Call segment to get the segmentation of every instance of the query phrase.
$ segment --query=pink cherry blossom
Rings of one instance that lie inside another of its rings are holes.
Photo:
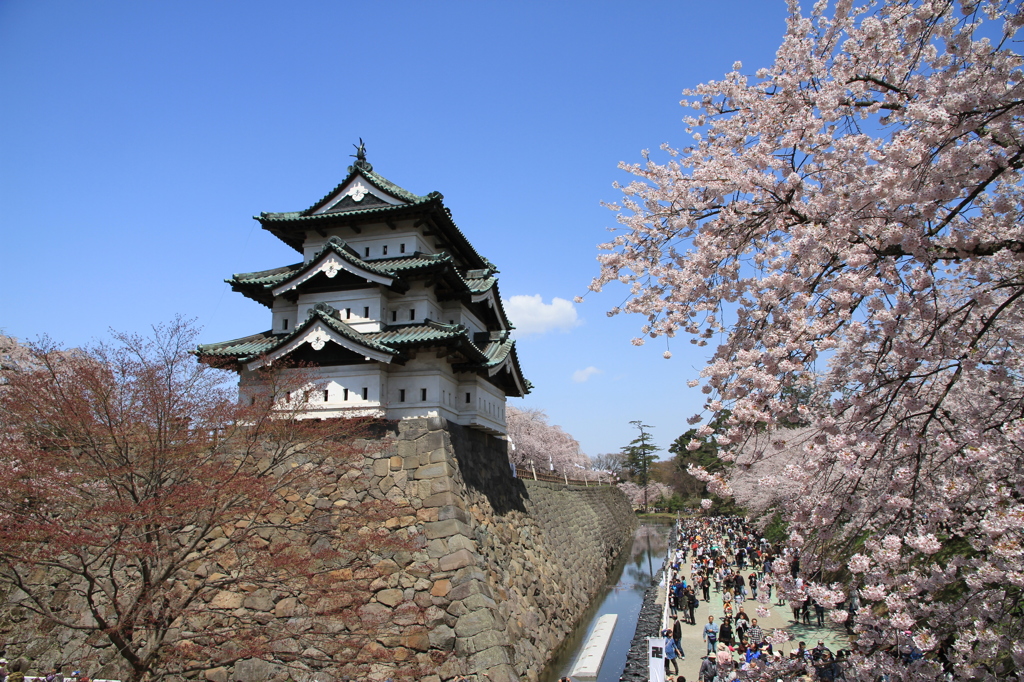
[[[783,516],[804,575],[848,581],[841,589],[883,609],[861,608],[857,613],[858,680],[894,675],[885,637],[907,623],[930,637],[959,675],[997,679],[1011,677],[1014,652],[1024,661],[1017,596],[1024,576],[1024,466],[1024,277],[1024,59],[1019,53],[1024,7],[1010,0],[818,0],[807,12],[791,0],[789,21],[774,61],[741,74],[740,68],[685,92],[687,139],[621,167],[634,177],[615,206],[622,229],[603,248],[593,291],[624,284],[627,298],[620,311],[644,316],[640,338],[688,334],[699,348],[712,344],[701,378],[707,409],[690,423],[710,422],[708,413],[729,412],[716,438],[723,460],[741,464],[733,474],[690,468],[713,494],[742,493],[747,508]]]
[[[941,544],[932,532],[927,534],[913,536],[907,538],[906,543],[915,549],[925,554],[934,554],[943,548]]]
[[[863,586],[860,590],[860,594],[863,599],[874,601],[884,600],[887,594],[887,588],[880,584]]]
[[[590,469],[590,460],[581,450],[578,442],[559,426],[549,424],[547,414],[541,409],[521,409],[510,405],[505,408],[508,428],[509,450],[509,460],[518,466],[533,467],[540,472],[553,470],[577,478],[586,477]],[[598,472],[591,472],[595,478]]]
[[[632,482],[619,483],[617,487],[622,491],[635,507],[639,507],[646,504],[652,505],[658,500],[662,498],[669,499],[675,492],[668,486],[660,482],[651,481],[645,487]]]

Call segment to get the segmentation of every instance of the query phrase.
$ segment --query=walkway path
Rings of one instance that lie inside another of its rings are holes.
[[[757,617],[758,602],[748,599],[743,605],[750,618],[756,618],[767,636],[775,629],[784,629],[791,634],[792,640],[782,645],[776,645],[775,650],[780,651],[784,657],[797,647],[799,641],[804,641],[809,650],[821,639],[834,654],[837,650],[849,648],[849,640],[843,628],[830,626],[826,616],[826,628],[813,625],[794,624],[789,606],[776,606],[774,593],[768,618]],[[679,674],[684,676],[688,682],[696,682],[702,657],[706,654],[707,648],[702,638],[702,629],[710,614],[714,616],[716,625],[721,625],[723,614],[723,602],[720,594],[711,589],[711,602],[701,602],[695,614],[697,625],[690,625],[682,621],[682,648],[686,655],[685,660],[679,661]],[[659,599],[663,605],[665,588],[661,587]],[[683,575],[689,580],[688,565]],[[734,610],[738,611],[739,604],[734,604]],[[810,619],[815,622],[813,611]],[[670,614],[669,628],[672,622]]]

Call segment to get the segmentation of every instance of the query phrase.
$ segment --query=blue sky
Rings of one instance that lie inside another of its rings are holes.
[[[721,76],[739,59],[748,73],[769,65],[784,33],[784,0],[622,2],[140,2],[1,0],[0,17],[0,330],[23,339],[46,335],[73,347],[105,336],[109,328],[138,332],[178,314],[197,319],[204,343],[234,338],[269,328],[269,310],[229,290],[224,277],[294,262],[296,254],[250,219],[259,212],[301,210],[315,202],[344,177],[355,142],[362,136],[376,171],[414,193],[442,192],[455,220],[475,246],[501,269],[500,289],[521,329],[519,349],[523,370],[537,388],[517,405],[542,408],[592,455],[618,450],[634,436],[629,420],[643,419],[663,448],[683,431],[704,396],[685,385],[704,365],[704,357],[682,337],[672,340],[673,359],[663,360],[664,338],[638,348],[629,344],[645,320],[635,316],[607,317],[604,312],[622,302],[626,291],[612,286],[573,305],[597,271],[596,244],[605,241],[615,216],[599,203],[620,198],[611,183],[627,179],[616,163],[640,161],[640,150],[685,143],[681,90]]]

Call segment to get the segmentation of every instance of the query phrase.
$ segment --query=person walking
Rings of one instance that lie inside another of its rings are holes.
[[[759,648],[765,639],[763,629],[759,627],[757,619],[755,618],[751,620],[751,626],[746,635],[750,642]]]
[[[734,635],[730,617],[726,616],[723,621],[719,629],[718,638],[719,643],[726,645],[731,647],[734,643]]]
[[[708,622],[703,626],[702,636],[707,646],[707,650],[709,654],[715,654],[718,637],[718,628],[714,623],[714,616],[708,616]]]
[[[698,675],[699,682],[714,682],[717,678],[718,673],[717,668],[717,663],[716,654],[710,652],[702,662]]]
[[[681,657],[681,652],[672,636],[672,631],[667,629],[662,632],[664,639],[664,652],[665,660],[664,665],[666,677],[669,673],[669,668],[671,664],[673,670],[672,674],[677,676],[679,675],[677,658]]]
[[[671,616],[676,617],[680,608],[682,608],[681,596],[685,588],[685,581],[681,581],[677,579],[672,586],[670,598]]]

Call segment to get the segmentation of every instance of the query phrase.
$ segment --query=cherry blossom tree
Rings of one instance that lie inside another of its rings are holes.
[[[663,483],[653,481],[644,486],[639,485],[634,482],[631,481],[627,482],[619,483],[617,487],[623,492],[630,501],[634,507],[646,508],[644,506],[655,501],[662,499],[668,500],[674,493],[672,488]]]
[[[514,446],[509,453],[510,461],[518,466],[533,466],[540,470],[553,470],[579,479],[591,472],[590,460],[580,449],[579,443],[559,426],[550,424],[549,419],[544,410],[536,408],[519,409],[513,406],[507,406],[506,413],[509,441]]]
[[[26,348],[15,338],[0,334],[0,387],[6,383],[6,376],[11,372],[17,371],[27,363],[31,358]]]
[[[640,313],[649,320],[636,340],[687,333],[698,346],[721,339],[702,375],[708,411],[732,411],[722,428],[713,431],[724,457],[760,429],[785,451],[794,432],[779,427],[799,423],[802,458],[772,468],[759,485],[784,479],[801,490],[783,497],[785,512],[805,575],[821,577],[807,592],[830,609],[856,591],[863,607],[855,614],[857,678],[934,679],[949,671],[959,678],[1005,679],[1024,666],[1024,620],[1020,616],[1024,571],[1024,380],[1024,205],[1022,193],[1024,82],[1016,41],[1024,19],[1019,3],[1001,0],[819,0],[807,14],[792,0],[787,30],[773,64],[749,73],[738,62],[725,78],[685,91],[690,145],[663,148],[664,161],[644,152],[645,163],[622,166],[635,176],[615,209],[625,229],[604,246],[594,291],[619,280],[631,289],[619,312]],[[908,630],[925,657],[909,666],[889,654]],[[729,493],[728,479],[694,469],[716,494]],[[772,458],[771,447],[757,450],[757,457]]]
[[[195,361],[193,329],[180,320],[156,329],[152,339],[119,334],[114,341],[67,353],[49,342],[18,346],[19,361],[6,369],[0,399],[0,585],[8,617],[14,609],[33,636],[60,635],[62,656],[136,680],[195,674],[242,660],[267,659],[301,670],[337,670],[386,660],[369,620],[361,617],[382,557],[419,546],[420,539],[384,528],[386,519],[415,511],[398,509],[386,501],[362,500],[356,485],[365,461],[362,439],[371,433],[368,420],[299,420],[312,389],[301,371],[266,374],[262,399],[238,403],[218,371]],[[9,654],[28,645],[12,633],[5,634]]]

